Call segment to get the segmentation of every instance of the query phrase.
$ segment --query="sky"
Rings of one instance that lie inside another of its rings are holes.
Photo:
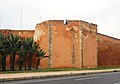
[[[40,23],[46,20],[66,20],[64,19],[73,20],[81,20],[86,21],[90,23],[93,23],[98,25],[98,32],[103,34],[111,36],[120,39],[120,0],[0,0],[0,29],[4,29],[23,30],[34,30],[37,23]],[[22,9],[22,14],[21,12]],[[22,22],[22,26],[21,24]]]

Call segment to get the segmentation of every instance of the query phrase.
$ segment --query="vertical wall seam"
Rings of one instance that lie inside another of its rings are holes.
[[[52,23],[53,22],[49,21],[49,28],[48,26],[49,32],[49,45],[48,43],[49,47],[49,68],[51,68],[52,64]]]
[[[97,66],[95,67],[98,67],[98,43],[99,39],[97,34],[96,38],[97,44],[96,45],[97,51],[96,55],[97,54],[96,58],[97,62]]]
[[[80,28],[80,63],[81,61],[80,65],[82,66],[79,67],[83,68],[83,30],[82,25],[79,21],[80,25],[79,24]]]

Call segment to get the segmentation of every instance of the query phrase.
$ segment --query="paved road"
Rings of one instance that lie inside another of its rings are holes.
[[[0,82],[0,84],[120,84],[120,72],[114,72],[110,73],[103,73],[99,74],[101,73],[97,74],[91,74],[87,75],[75,76],[61,77],[50,78],[38,79],[26,80],[14,81],[4,82]]]

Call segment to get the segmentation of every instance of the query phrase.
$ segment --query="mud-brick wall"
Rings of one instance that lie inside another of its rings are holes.
[[[34,38],[35,40],[39,45],[46,53],[46,56],[49,56],[48,48],[49,46],[48,45],[49,41],[48,36],[49,38],[49,33],[48,29],[49,23],[48,21],[44,21],[46,22],[39,23],[36,25],[35,30]],[[48,68],[48,63],[49,61],[47,57],[40,60],[40,66],[38,67],[44,68]]]
[[[66,25],[65,23],[64,25],[64,21],[62,20],[58,20],[56,21],[52,21],[52,54],[53,52],[52,57],[52,67],[62,67],[66,68],[71,67],[80,67],[80,47],[79,42],[80,44],[79,39],[80,39],[79,36],[79,30],[80,32],[79,25],[79,21],[72,21],[68,20]]]
[[[120,66],[120,40],[118,39],[113,38],[105,35],[99,34],[98,35],[98,66]]]
[[[80,62],[79,40],[79,34],[78,21],[77,23],[73,22],[75,23],[70,22],[70,24],[68,21],[68,24],[64,24],[64,21],[62,20],[49,20],[51,21],[46,21],[42,23],[38,24],[37,25],[35,31],[35,35],[34,35],[36,40],[41,47],[42,48],[46,51],[46,55],[48,56],[52,56],[50,58],[42,59],[41,62],[41,67],[46,67],[57,68],[61,68],[65,67],[63,68],[72,67],[80,67],[80,63],[79,60]]]
[[[18,35],[22,37],[33,37],[33,36],[35,32],[35,30],[10,30],[4,29],[6,30],[2,29],[4,30],[0,30],[1,33],[5,34],[9,34],[10,33],[16,35]]]
[[[83,58],[82,63],[83,68],[90,68],[97,67],[97,25],[86,22],[81,22],[81,26],[83,35],[82,40],[83,45],[82,46],[83,50],[82,48],[83,52],[81,53],[83,53],[82,60]]]
[[[76,68],[88,67],[86,68],[95,67],[97,66],[97,41],[96,37],[97,27],[96,25],[81,21],[75,20],[68,20],[65,25],[63,20],[49,20],[36,25],[35,33],[34,37],[43,50],[45,50],[47,56],[49,56],[48,58],[44,59],[41,60],[41,67],[59,68],[78,67]]]

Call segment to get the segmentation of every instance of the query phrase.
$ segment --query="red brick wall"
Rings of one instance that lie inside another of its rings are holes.
[[[99,34],[98,35],[98,66],[120,66],[120,40],[118,39],[113,38],[105,35]]]

